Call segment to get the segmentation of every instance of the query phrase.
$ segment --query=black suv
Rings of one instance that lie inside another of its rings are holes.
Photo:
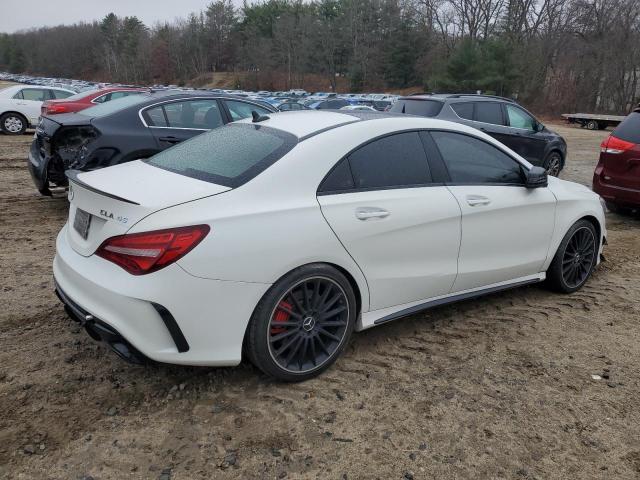
[[[400,98],[389,111],[393,113],[404,113],[452,121],[476,128],[494,137],[534,165],[544,167],[548,174],[557,176],[564,167],[567,151],[566,142],[560,135],[548,129],[526,110],[514,101],[506,98],[487,95],[467,94],[420,94]]]

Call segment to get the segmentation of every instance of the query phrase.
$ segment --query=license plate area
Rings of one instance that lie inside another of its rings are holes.
[[[84,210],[77,208],[75,213],[74,222],[74,228],[83,239],[87,239],[90,227],[92,215]]]

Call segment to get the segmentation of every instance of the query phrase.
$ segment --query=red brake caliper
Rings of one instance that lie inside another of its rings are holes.
[[[290,318],[290,314],[280,308],[285,308],[289,310],[292,310],[292,305],[287,302],[283,300],[279,303],[275,313],[272,320],[271,335],[279,334],[285,331],[287,329],[284,327],[274,327],[273,324],[277,322],[287,322]]]

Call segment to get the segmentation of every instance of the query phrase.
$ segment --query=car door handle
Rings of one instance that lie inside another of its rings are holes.
[[[492,201],[488,198],[483,196],[475,195],[471,195],[466,197],[466,200],[469,206],[473,206],[471,207],[478,206],[489,205]]]
[[[364,221],[369,219],[378,218],[384,218],[390,215],[388,211],[380,208],[374,207],[362,207],[356,209],[355,214],[356,218]]]
[[[165,142],[169,143],[174,144],[181,142],[182,140],[176,137],[172,136],[167,136],[163,137],[160,137],[159,140]]]

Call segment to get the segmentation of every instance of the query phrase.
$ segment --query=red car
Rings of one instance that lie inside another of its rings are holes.
[[[148,92],[149,89],[125,87],[108,87],[99,89],[81,92],[77,94],[61,100],[48,100],[43,103],[41,107],[41,116],[77,112],[92,106],[119,98],[140,93]]]
[[[593,190],[601,196],[606,202],[610,211],[617,211],[640,207],[640,105],[617,126],[610,136],[603,141],[601,145],[599,161],[594,172],[593,183]]]

